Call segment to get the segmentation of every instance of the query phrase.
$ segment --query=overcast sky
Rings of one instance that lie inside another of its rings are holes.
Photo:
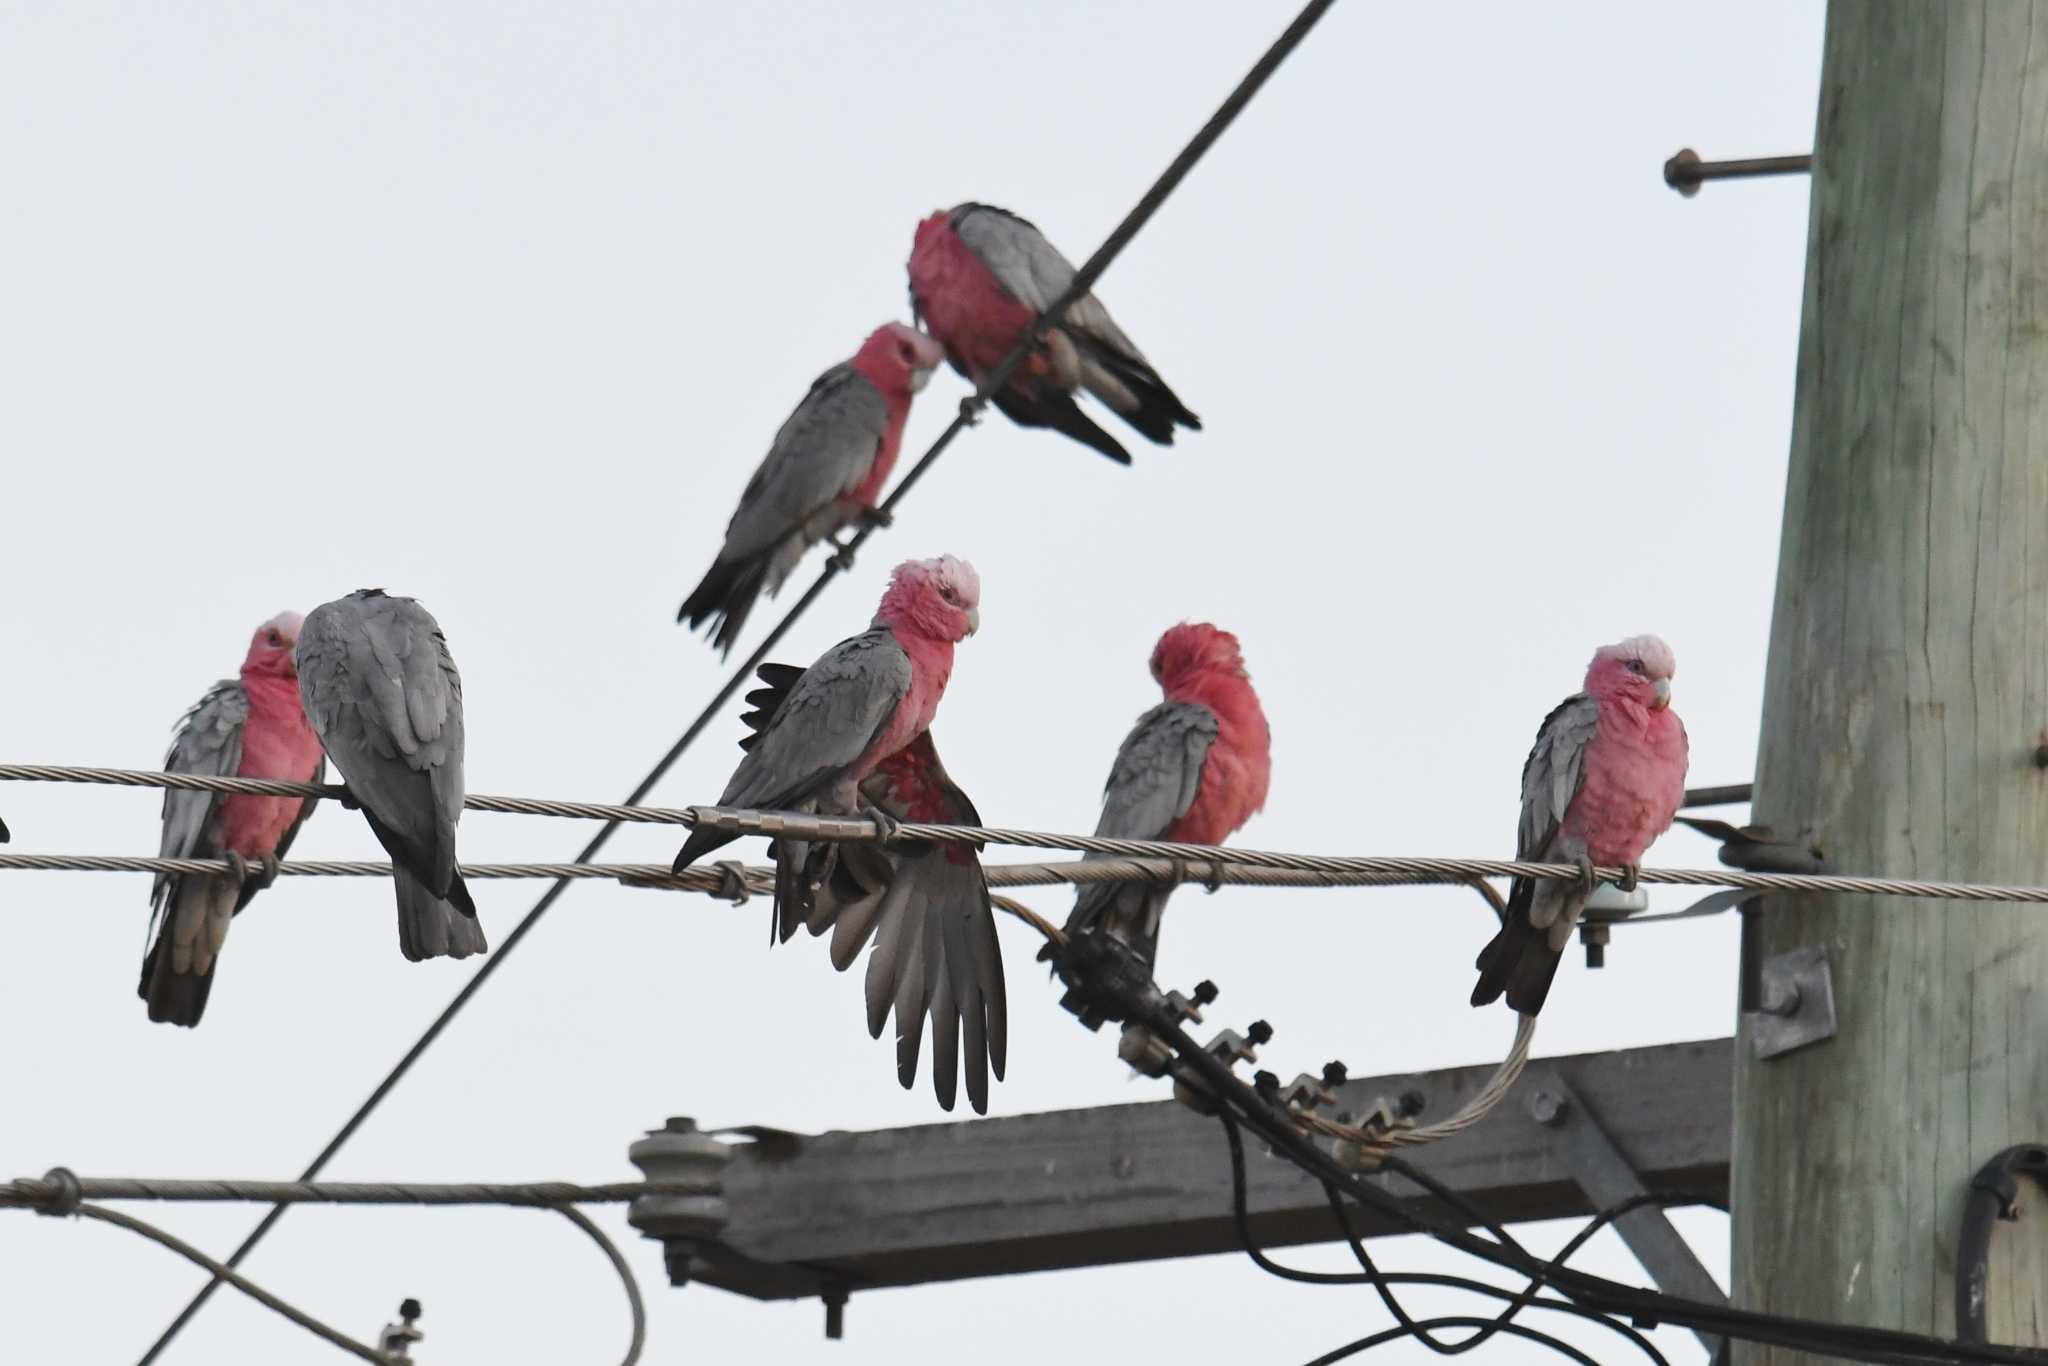
[[[975,6],[571,3],[0,4],[0,371],[7,760],[156,767],[179,714],[236,664],[257,622],[374,584],[421,598],[442,621],[466,682],[471,791],[618,800],[719,685],[717,656],[673,623],[769,438],[816,374],[907,308],[902,267],[919,216],[971,197],[1026,213],[1077,262],[1098,243],[1292,14],[1292,1]],[[937,726],[949,764],[993,823],[1085,831],[1117,743],[1156,695],[1145,660],[1165,625],[1207,618],[1238,632],[1274,731],[1272,796],[1244,843],[1326,853],[1510,854],[1520,766],[1536,727],[1602,642],[1654,630],[1673,643],[1696,784],[1747,781],[1752,769],[1788,436],[1807,199],[1804,177],[1669,193],[1658,168],[1682,144],[1719,157],[1807,151],[1819,72],[1819,3],[1398,5],[1336,8],[1106,277],[1098,292],[1206,425],[1124,470],[1059,437],[990,420],[960,441],[779,651],[798,664],[866,624],[891,563],[949,550],[980,568],[983,630],[963,647]],[[811,1131],[940,1121],[927,1085],[898,1090],[889,1046],[865,1036],[858,973],[835,975],[815,942],[764,950],[766,907],[580,883],[328,1171],[333,1178],[629,1180],[626,1145],[669,1113]],[[201,1029],[150,1025],[134,990],[148,907],[142,875],[4,874],[0,1179],[64,1164],[90,1175],[293,1177],[474,967],[400,959],[388,883],[289,879],[238,919]],[[659,1249],[606,1210],[650,1296],[650,1361],[1035,1362],[1073,1351],[1298,1362],[1387,1322],[1367,1293],[1279,1285],[1236,1256],[856,1295],[844,1343],[825,1343],[817,1303],[765,1304],[664,1282]],[[1218,978],[1222,1022],[1276,1021],[1268,1064],[1284,1076],[1340,1055],[1360,1074],[1498,1060],[1512,1017],[1464,1004],[1488,918],[1469,891],[1232,891],[1175,900],[1158,967],[1167,985]],[[615,1361],[626,1324],[613,1272],[561,1222],[521,1211],[298,1210],[246,1267],[269,1288],[364,1337],[408,1294],[426,1302],[424,1362]],[[191,1266],[117,1229],[0,1214],[8,1358],[124,1363],[142,1352],[201,1279]],[[1567,960],[1537,1042],[1549,1054],[1727,1035],[1733,1022],[1737,925],[1727,917],[1621,932],[1604,972]],[[1005,922],[1012,1042],[997,1114],[1163,1097],[1057,1007],[1026,926]],[[0,786],[16,851],[154,853],[159,795],[121,789]],[[338,1361],[334,1351],[236,1293],[220,1294],[165,1362]],[[461,830],[467,860],[567,858],[590,830],[562,822],[472,814]],[[654,794],[672,804],[714,799],[737,756],[732,708]],[[257,1210],[160,1206],[141,1212],[224,1255]],[[360,816],[323,808],[293,853],[381,858]],[[945,373],[910,414],[906,467],[967,390]],[[492,881],[474,889],[495,943],[543,887]],[[632,827],[607,856],[667,860],[676,832]],[[1678,1216],[1722,1275],[1725,1225],[1702,1211]],[[1383,1247],[1390,1266],[1469,1269],[1406,1239]],[[1712,846],[1679,832],[1649,862],[1711,866]],[[1610,1234],[1583,1261],[1630,1280],[1642,1274]],[[1674,1362],[1700,1356],[1687,1333],[1663,1331]]]

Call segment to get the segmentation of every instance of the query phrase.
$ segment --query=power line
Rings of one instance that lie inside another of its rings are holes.
[[[503,1183],[290,1182],[275,1181],[81,1177],[60,1167],[42,1178],[20,1178],[0,1186],[0,1207],[15,1206],[62,1213],[79,1200],[140,1200],[182,1202],[234,1202],[409,1205],[486,1205],[536,1207],[591,1203],[626,1203],[643,1197],[692,1196],[719,1193],[716,1181],[629,1182],[589,1185],[561,1182]]]
[[[973,395],[962,402],[960,412],[881,505],[884,520],[963,429],[972,424],[1037,343],[1095,283],[1336,0],[1310,0],[1102,244],[1081,266],[1065,291],[1049,305]],[[305,1170],[304,1179],[313,1180],[570,885],[568,878],[554,882]],[[820,575],[741,665],[626,800],[629,806],[642,801],[734,695],[876,528],[873,520],[855,532],[841,555],[827,562]],[[145,1354],[138,1366],[154,1361],[211,1296],[222,1280],[218,1275],[199,1292]],[[273,1207],[229,1258],[228,1266],[238,1266],[282,1215],[285,1205]],[[607,842],[619,823],[607,823],[574,860],[588,863]]]

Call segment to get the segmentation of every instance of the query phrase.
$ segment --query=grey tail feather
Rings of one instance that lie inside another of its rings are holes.
[[[0,843],[8,843],[11,837],[7,827],[3,821],[0,821]]]
[[[1172,889],[1139,884],[1100,883],[1086,886],[1079,893],[1064,930],[1070,938],[1102,928],[1135,951],[1149,971],[1155,962],[1160,919]],[[1039,952],[1039,961],[1049,961],[1053,956],[1050,944]]]
[[[213,974],[176,973],[171,969],[168,957],[162,955],[161,930],[158,940],[152,944],[142,966],[138,995],[147,1002],[149,1020],[187,1027],[195,1027],[202,1018],[213,980]]]
[[[488,950],[484,933],[473,912],[464,915],[453,900],[436,897],[428,887],[401,866],[394,869],[401,951],[410,962],[439,957],[462,958]]]
[[[1137,407],[1131,410],[1115,409],[1129,425],[1156,444],[1173,445],[1175,426],[1183,426],[1196,431],[1202,430],[1200,420],[1149,365],[1135,361],[1117,352],[1077,339],[1087,350],[1090,359],[1107,371],[1137,399]]]
[[[999,410],[1021,426],[1051,428],[1121,464],[1129,465],[1132,459],[1124,447],[1086,415],[1069,394],[1057,393],[1039,397],[1027,397],[1007,388],[992,397]]]
[[[679,874],[705,855],[737,839],[737,834],[699,829],[692,832],[673,863],[672,872]]]
[[[695,629],[709,622],[713,624],[713,643],[723,658],[728,657],[741,632],[751,610],[765,586],[770,560],[769,555],[755,555],[742,560],[715,562],[702,581],[681,606],[677,619]]]
[[[1480,975],[1470,998],[1473,1007],[1488,1005],[1505,994],[1509,1006],[1519,1013],[1534,1016],[1541,1011],[1563,954],[1549,947],[1547,933],[1529,925],[1528,912],[1533,896],[1533,883],[1518,880],[1511,893],[1506,916],[1497,934],[1481,951],[1474,963]]]

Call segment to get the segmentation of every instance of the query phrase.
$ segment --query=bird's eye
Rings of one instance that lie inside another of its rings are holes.
[[[954,589],[948,586],[942,586],[940,590],[942,598],[948,603],[957,606],[959,601],[956,593]]]
[[[270,646],[275,647],[282,645],[282,638],[279,632],[273,628],[267,632],[267,641]]]
[[[1631,673],[1641,676],[1645,674],[1645,669],[1641,660],[1637,659],[1631,659],[1628,663],[1627,667]]]

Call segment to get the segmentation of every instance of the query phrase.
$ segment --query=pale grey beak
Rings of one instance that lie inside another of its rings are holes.
[[[1669,679],[1660,679],[1655,682],[1654,689],[1654,700],[1652,704],[1652,710],[1663,710],[1669,706],[1671,697],[1671,683]]]
[[[979,623],[979,616],[978,609],[970,608],[967,612],[967,633],[970,637],[978,631]]]
[[[913,394],[921,391],[929,381],[933,370],[929,368],[914,368],[911,373],[909,384],[910,389]]]

